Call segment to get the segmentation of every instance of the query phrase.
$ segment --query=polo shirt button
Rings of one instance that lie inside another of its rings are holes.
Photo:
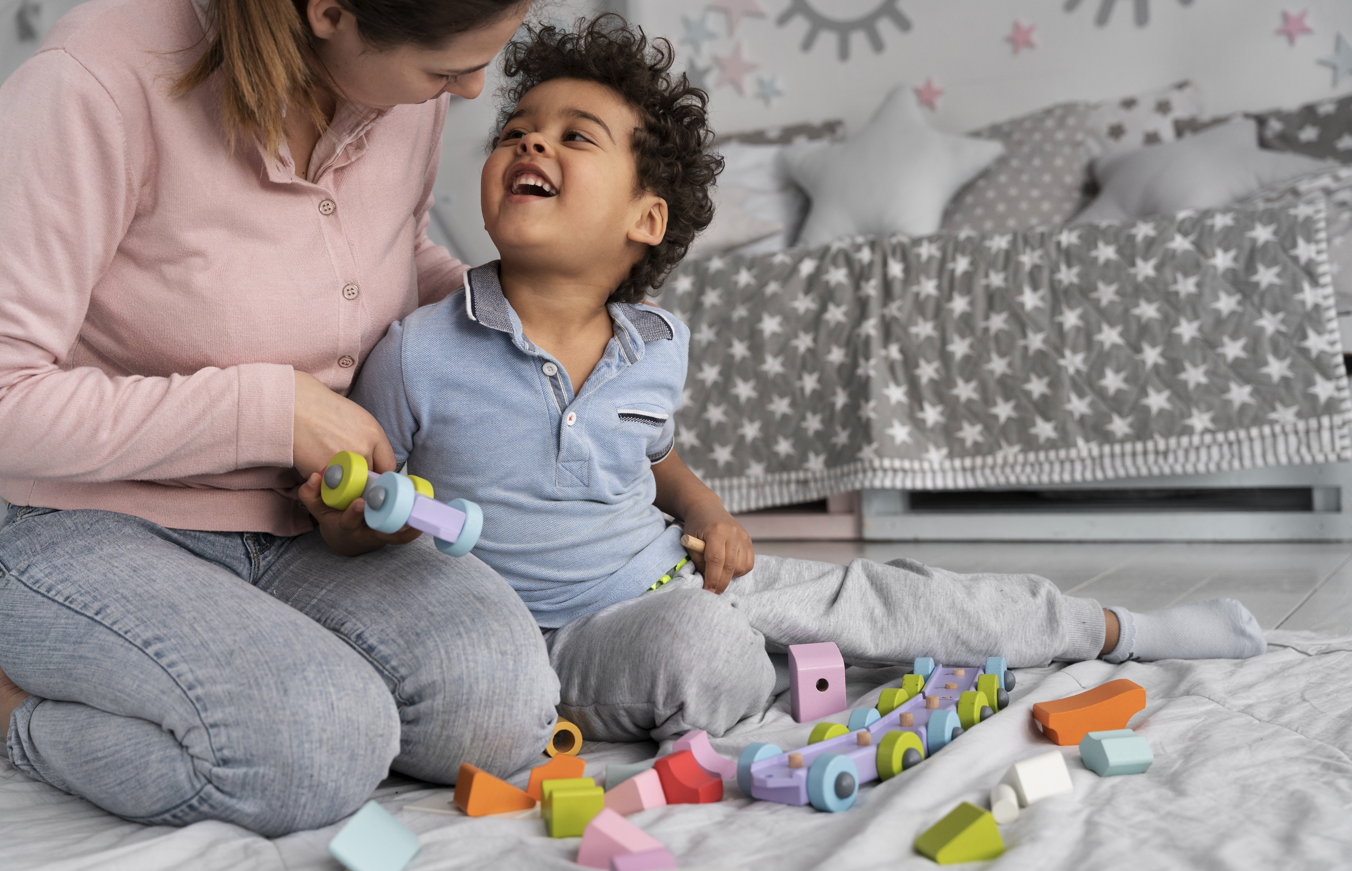
[[[333,214],[336,210],[336,203],[329,199],[325,199],[319,204],[318,208],[321,214],[327,216]]]
[[[355,360],[352,356],[344,355],[337,361],[339,366],[343,368],[350,368],[355,365]]]
[[[558,372],[557,366],[551,362],[545,362],[542,366],[542,372],[548,377],[554,377]]]
[[[359,288],[356,284],[349,283],[343,287],[342,292],[346,300],[354,300],[359,294]]]
[[[566,415],[565,421],[568,426],[572,426],[575,424],[577,417],[576,413],[571,411]]]

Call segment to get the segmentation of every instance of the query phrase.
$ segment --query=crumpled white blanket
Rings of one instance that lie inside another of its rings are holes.
[[[865,785],[852,809],[838,815],[744,799],[730,780],[723,803],[654,809],[630,818],[668,847],[684,869],[850,869],[934,867],[912,847],[916,836],[963,800],[985,806],[989,790],[1013,762],[1051,749],[1029,714],[1033,703],[1068,696],[1119,677],[1145,686],[1150,704],[1128,724],[1150,740],[1155,762],[1143,775],[1100,778],[1081,764],[1076,747],[1062,747],[1076,791],[1040,801],[1000,830],[1008,851],[989,866],[1000,869],[1352,869],[1352,638],[1271,631],[1268,653],[1247,661],[1172,661],[1114,666],[1099,661],[1019,671],[1011,705],[924,763],[884,784]],[[337,869],[325,847],[341,825],[270,840],[222,823],[201,823],[181,829],[147,827],[122,821],[74,797],[30,780],[0,759],[0,866],[9,871],[205,869]],[[423,847],[409,869],[572,869],[579,839],[550,839],[535,813],[474,819],[401,810],[404,806],[440,791],[416,781],[394,778],[384,782],[375,797],[421,837]],[[712,744],[733,758],[750,741],[770,741],[786,750],[805,744],[811,726],[791,721],[786,692],[762,717],[746,721]],[[584,747],[588,775],[601,779],[607,762],[633,762],[656,755],[656,745],[588,745]],[[873,704],[885,685],[898,685],[905,668],[850,671],[849,697],[853,706]]]

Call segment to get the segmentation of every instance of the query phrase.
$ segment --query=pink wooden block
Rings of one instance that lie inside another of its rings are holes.
[[[792,717],[799,722],[814,720],[843,711],[847,707],[845,687],[845,669],[843,658],[834,642],[790,645],[788,649]]]
[[[676,869],[677,865],[674,859],[666,848],[660,847],[656,849],[640,852],[618,855],[612,858],[609,871],[664,871],[664,869]]]
[[[667,803],[658,773],[651,768],[624,781],[605,794],[605,807],[611,809],[624,816],[630,815],[651,808],[665,806]]]
[[[677,753],[686,750],[690,750],[701,768],[708,774],[723,779],[735,779],[737,775],[737,761],[720,756],[711,746],[707,733],[703,730],[692,730],[681,737],[674,743],[672,752]]]
[[[612,858],[618,855],[664,849],[661,843],[613,810],[605,808],[588,823],[583,833],[576,863],[588,867],[602,869],[610,868]]]

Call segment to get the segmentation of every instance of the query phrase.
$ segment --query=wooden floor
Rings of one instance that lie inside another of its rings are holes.
[[[1352,632],[1352,543],[1221,544],[1217,543],[1016,543],[952,542],[916,543],[770,541],[757,543],[757,553],[843,563],[861,557],[883,562],[903,556],[965,574],[990,571],[1039,574],[1052,580],[1063,592],[1142,612],[1207,598],[1228,597],[1240,600],[1266,629],[1310,630],[1331,633]]]

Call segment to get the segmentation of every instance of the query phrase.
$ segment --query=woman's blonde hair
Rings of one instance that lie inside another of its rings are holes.
[[[307,113],[321,131],[328,125],[315,94],[329,82],[313,50],[313,34],[304,16],[309,0],[209,0],[214,29],[205,53],[173,85],[174,95],[184,95],[202,85],[219,70],[223,79],[223,127],[232,146],[240,134],[258,134],[269,154],[276,155],[284,135],[283,117],[287,110]],[[336,0],[343,9],[354,16],[363,41],[375,51],[407,44],[436,48],[451,36],[492,24],[508,12],[524,5],[530,0]]]

